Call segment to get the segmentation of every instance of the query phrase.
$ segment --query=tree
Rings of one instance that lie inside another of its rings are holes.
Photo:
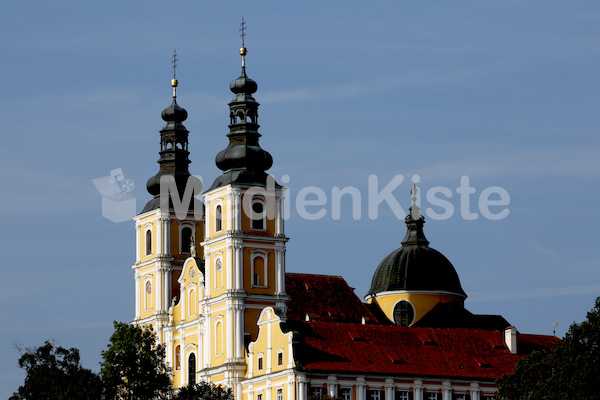
[[[164,363],[165,353],[165,348],[157,343],[155,335],[152,328],[142,328],[125,323],[114,322],[115,331],[111,337],[107,350],[102,351],[101,375],[105,390],[105,398],[109,399],[138,400],[165,399],[171,395],[171,382],[170,371]]]
[[[184,387],[178,390],[176,394],[174,395],[173,400],[234,400],[231,388],[226,388],[222,386],[204,382],[194,384]]]
[[[18,361],[18,365],[26,371],[26,377],[23,385],[8,400],[67,399],[96,400],[101,397],[102,387],[99,375],[81,366],[79,352],[76,348],[67,349],[60,347],[55,347],[51,341],[47,341],[42,346],[24,350],[20,348],[21,356]]]
[[[600,297],[596,299],[594,308],[587,315],[586,320],[578,324],[573,322],[566,334],[564,340],[554,348],[535,352],[525,358],[519,360],[513,373],[505,376],[498,381],[500,399],[525,400],[543,399],[547,400],[571,398],[596,400],[600,398],[600,381],[597,376],[600,366]]]

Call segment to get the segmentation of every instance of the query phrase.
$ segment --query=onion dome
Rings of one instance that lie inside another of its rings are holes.
[[[386,292],[398,291],[433,292],[442,294],[455,295],[463,299],[467,297],[461,286],[459,278],[452,264],[443,254],[430,247],[423,231],[424,217],[411,212],[405,219],[407,231],[400,248],[391,253],[381,261],[374,274],[371,286],[366,297]]]
[[[171,105],[163,110],[161,114],[161,117],[165,122],[175,124],[181,123],[186,120],[188,115],[186,110],[178,105],[176,101],[176,92],[174,92],[173,101]],[[175,91],[178,84],[177,79],[172,79],[171,84]]]
[[[177,79],[172,79],[171,84],[173,88],[173,97],[172,104],[161,112],[161,117],[167,123],[160,131],[160,138],[161,148],[159,153],[160,157],[158,161],[159,165],[159,172],[147,181],[147,189],[150,194],[154,196],[145,206],[142,212],[143,213],[160,208],[160,181],[162,176],[172,176],[175,180],[179,194],[183,196],[188,179],[191,175],[188,168],[190,164],[188,146],[188,131],[182,123],[186,120],[188,115],[186,110],[178,105],[176,99],[176,89],[178,85]],[[187,210],[192,211],[194,206],[192,202]]]
[[[260,135],[258,131],[258,110],[259,104],[252,95],[258,90],[257,82],[247,77],[245,63],[246,48],[242,47],[239,52],[242,57],[242,70],[241,75],[230,83],[230,89],[235,95],[229,104],[230,112],[230,123],[228,127],[230,131],[227,135],[229,142],[228,146],[217,154],[215,162],[218,168],[225,173],[217,178],[209,190],[230,184],[251,185],[265,185],[268,176],[266,172],[273,164],[273,157],[259,145]]]

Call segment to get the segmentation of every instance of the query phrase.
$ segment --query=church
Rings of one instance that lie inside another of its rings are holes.
[[[517,361],[534,350],[552,346],[558,339],[552,336],[522,334],[499,315],[474,315],[463,306],[467,295],[450,260],[430,246],[424,232],[424,219],[414,201],[406,220],[406,234],[399,247],[374,267],[371,286],[364,299],[360,299],[342,277],[286,272],[286,236],[284,226],[284,190],[266,171],[273,165],[273,157],[259,145],[258,103],[254,97],[258,84],[246,75],[246,47],[240,48],[242,62],[241,75],[229,84],[234,96],[230,104],[228,145],[216,155],[216,165],[222,172],[203,194],[203,203],[191,196],[196,185],[189,171],[188,131],[183,124],[188,112],[176,102],[177,79],[172,79],[173,103],[161,112],[165,125],[160,131],[159,172],[148,180],[147,189],[153,197],[134,219],[136,236],[134,325],[152,326],[160,343],[165,346],[175,388],[206,381],[231,387],[237,400],[306,400],[327,395],[348,400],[490,400],[497,394],[496,379],[513,370]]]

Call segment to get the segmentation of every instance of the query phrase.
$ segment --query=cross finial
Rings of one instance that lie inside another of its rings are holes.
[[[242,37],[242,46],[240,49],[240,54],[242,57],[242,68],[245,69],[245,56],[247,52],[245,45],[246,25],[243,17],[242,16],[242,21],[240,25],[240,30],[239,28],[241,39]]]
[[[173,74],[173,78],[171,81],[171,85],[173,88],[173,97],[175,100],[176,96],[176,88],[178,84],[178,82],[176,78],[176,71],[178,59],[176,51],[176,49],[174,49],[173,57],[172,60]]]
[[[241,21],[239,32],[240,30],[240,35],[242,39],[242,47],[245,47],[245,38],[246,32],[245,34],[246,27],[245,20],[244,22],[244,17],[242,17],[242,23]]]
[[[176,49],[174,49],[173,57],[172,61],[173,71],[173,79],[176,79],[176,71],[178,59]]]

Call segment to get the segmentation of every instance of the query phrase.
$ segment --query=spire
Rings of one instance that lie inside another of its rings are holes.
[[[429,242],[424,235],[423,226],[425,222],[424,218],[420,213],[420,208],[416,205],[418,189],[414,184],[410,191],[412,203],[409,214],[405,217],[405,222],[407,226],[407,232],[402,242],[402,246],[415,245],[419,245],[428,246]]]
[[[213,184],[209,190],[229,184],[264,185],[268,175],[265,171],[271,167],[273,162],[272,157],[269,153],[260,147],[259,142],[260,135],[258,131],[258,110],[259,104],[252,95],[257,91],[257,83],[246,75],[245,57],[247,53],[245,43],[246,25],[242,18],[241,28],[242,46],[239,51],[242,58],[242,68],[241,75],[230,83],[230,89],[235,95],[229,104],[230,112],[230,122],[229,127],[230,131],[227,135],[230,144],[216,156],[216,166],[224,172]]]
[[[173,88],[173,95],[172,104],[161,112],[161,117],[167,123],[160,131],[159,172],[148,180],[147,185],[147,189],[150,194],[154,196],[145,206],[142,213],[147,212],[160,207],[160,178],[165,175],[170,175],[174,177],[178,190],[181,196],[185,191],[185,186],[190,175],[188,165],[190,164],[188,146],[188,131],[182,123],[186,120],[188,115],[186,110],[178,105],[176,99],[176,90],[178,83],[176,77],[177,57],[177,53],[174,51],[173,60],[173,78],[170,83]],[[191,212],[193,205],[193,201],[189,209]]]
[[[245,73],[245,57],[247,53],[247,49],[245,47],[245,33],[246,27],[245,22],[243,16],[242,19],[242,23],[241,21],[239,32],[240,30],[240,36],[242,39],[242,46],[240,49],[240,54],[242,58],[242,69]]]
[[[173,88],[173,98],[176,99],[176,87],[178,86],[178,82],[176,78],[176,71],[178,59],[176,49],[174,51],[172,63],[173,69],[173,78],[171,81],[171,85]]]

